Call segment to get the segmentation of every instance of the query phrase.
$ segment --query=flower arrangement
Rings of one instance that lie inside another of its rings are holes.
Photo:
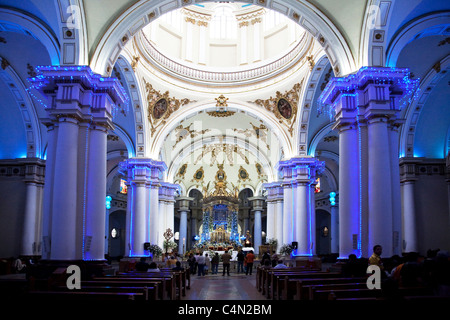
[[[276,248],[278,243],[277,240],[278,239],[272,238],[271,239],[267,239],[266,243],[267,241],[267,245],[268,244],[274,247],[275,248]]]
[[[160,257],[163,253],[162,249],[157,245],[155,244],[151,244],[149,247],[148,251],[152,254],[153,257]]]
[[[290,256],[290,255],[293,250],[293,248],[291,244],[283,244],[280,249],[280,254],[288,256]]]
[[[178,245],[173,241],[169,240],[164,240],[163,245],[166,252],[166,253],[173,250],[173,249],[177,248]]]

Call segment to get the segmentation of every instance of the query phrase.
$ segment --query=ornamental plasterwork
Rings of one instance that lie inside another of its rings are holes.
[[[184,139],[188,137],[194,138],[200,135],[202,135],[212,130],[208,129],[200,130],[197,131],[189,128],[194,124],[192,123],[185,127],[181,124],[174,129],[175,131],[176,141],[174,145],[173,144],[173,149],[175,149],[177,144]]]
[[[252,127],[252,129],[238,129],[234,128],[233,131],[242,134],[246,137],[249,138],[253,136],[257,139],[263,141],[266,145],[267,149],[270,150],[270,147],[267,141],[268,135],[268,131],[267,127],[263,124],[262,123],[259,127],[250,122],[250,124]]]
[[[244,182],[248,180],[251,181],[251,178],[250,180],[249,175],[246,169],[241,166],[240,167],[238,171],[238,181],[240,182]]]
[[[225,153],[226,156],[231,166],[234,164],[233,153],[237,154],[244,160],[246,164],[249,164],[249,160],[244,153],[244,149],[236,145],[224,144],[211,144],[209,145],[203,145],[202,151],[200,155],[196,159],[194,162],[194,165],[198,163],[205,155],[211,153],[210,167],[211,165],[212,167],[217,160],[217,156],[221,153]]]
[[[228,99],[223,95],[221,95],[217,98],[215,98],[216,102],[216,111],[207,112],[208,115],[216,117],[226,117],[231,116],[235,114],[235,112],[227,110],[228,105],[227,103]]]
[[[151,84],[147,82],[143,79],[145,84],[145,88],[147,96],[148,112],[148,119],[151,126],[151,135],[153,136],[156,131],[158,127],[163,126],[167,121],[171,114],[176,111],[182,106],[194,101],[185,98],[183,99],[177,99],[169,96],[169,91],[162,93],[154,89]]]
[[[249,101],[250,103],[254,103],[264,108],[273,114],[278,119],[279,123],[285,126],[292,137],[297,114],[297,107],[299,100],[299,92],[302,86],[303,80],[299,83],[295,84],[291,90],[285,92],[284,94],[278,91],[276,92],[276,96],[265,100],[259,99],[253,101]]]

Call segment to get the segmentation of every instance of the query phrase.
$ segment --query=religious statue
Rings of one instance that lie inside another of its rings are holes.
[[[252,246],[251,237],[252,237],[249,230],[247,230],[245,237],[244,246],[246,247],[250,247]]]

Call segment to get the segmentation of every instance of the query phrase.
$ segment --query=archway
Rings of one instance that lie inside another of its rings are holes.
[[[116,210],[109,215],[109,226],[107,231],[108,247],[108,254],[111,259],[119,259],[124,256],[125,252],[125,245],[126,223],[126,210]]]

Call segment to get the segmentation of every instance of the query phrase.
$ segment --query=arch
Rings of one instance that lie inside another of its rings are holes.
[[[17,30],[21,30],[26,33],[30,34],[41,42],[48,52],[52,65],[59,65],[61,61],[60,45],[56,36],[50,28],[41,21],[30,15],[8,8],[0,8],[0,22],[8,23],[14,25]]]
[[[106,76],[110,74],[114,64],[128,40],[132,38],[139,30],[162,14],[191,4],[190,2],[184,1],[171,1],[167,0],[163,1],[150,0],[143,2],[139,1],[130,7],[117,18],[103,35],[95,49],[90,61],[90,66],[93,71]],[[294,21],[303,27],[317,39],[323,47],[328,56],[335,71],[336,75],[344,75],[355,71],[356,67],[352,53],[344,37],[330,19],[312,4],[304,0],[294,1],[280,0],[274,5],[270,0],[270,8],[281,13]],[[261,6],[269,6],[269,3],[255,0],[253,4]],[[200,0],[195,3],[208,2],[211,0]]]
[[[439,62],[440,66],[440,73],[433,67],[422,80],[418,88],[420,95],[410,104],[405,112],[405,117],[406,119],[404,124],[401,128],[399,140],[399,157],[414,157],[414,143],[415,129],[419,119],[421,111],[432,91],[431,89],[438,84],[441,78],[448,72],[450,72],[450,55]]]
[[[122,127],[115,123],[114,126],[115,126],[113,132],[117,134],[122,140],[124,142],[128,152],[128,158],[132,158],[136,156],[136,149],[132,139],[129,135]]]
[[[333,127],[335,123],[331,122],[321,128],[314,136],[311,140],[308,147],[308,151],[307,154],[311,156],[315,156],[315,153],[317,146],[326,135],[331,132]]]
[[[425,15],[408,23],[400,29],[393,37],[387,49],[386,58],[386,65],[389,67],[396,67],[398,58],[402,50],[408,43],[421,37],[444,34],[450,25],[450,12],[441,12],[437,13],[433,13]]]
[[[10,65],[6,64],[6,68],[0,68],[0,75],[7,85],[17,103],[22,116],[23,121],[26,132],[26,139],[27,151],[26,156],[31,158],[36,157],[44,159],[44,151],[42,147],[43,142],[42,142],[38,115],[27,89],[21,79],[16,72]],[[0,59],[3,63],[3,59],[1,56]]]
[[[308,82],[305,86],[305,90],[303,95],[302,106],[301,110],[302,114],[297,118],[301,119],[301,123],[299,124],[297,140],[298,142],[298,155],[311,155],[311,152],[309,152],[310,147],[310,143],[308,140],[308,132],[310,125],[311,109],[315,103],[314,98],[321,76],[322,72],[325,72],[325,67],[329,63],[329,59],[326,55],[322,55],[315,64],[314,67],[309,76]]]
[[[142,92],[144,92],[140,82],[137,79],[130,62],[131,60],[127,52],[125,50],[116,62],[116,64],[124,75],[126,75],[127,79],[128,92],[130,92],[130,102],[131,106],[128,106],[127,112],[132,112],[134,121],[135,137],[136,145],[133,146],[133,156],[145,156],[145,141],[146,137],[145,133],[146,131],[147,121],[143,120],[147,118],[143,113],[145,108],[139,107],[143,105]]]
[[[212,136],[210,139],[200,139],[196,140],[193,144],[188,145],[178,152],[176,157],[174,158],[167,171],[167,177],[168,181],[174,181],[174,178],[178,170],[179,166],[185,158],[190,156],[194,151],[200,149],[205,145],[212,143],[216,143]],[[256,158],[258,153],[257,147],[251,144],[240,138],[230,137],[226,137],[223,143],[232,144],[237,144],[237,145],[245,148],[247,146],[246,150],[252,153]],[[267,174],[269,181],[274,181],[276,177],[275,175],[274,168],[272,168],[270,161],[264,156],[262,156],[260,151],[259,156],[259,160],[261,160],[264,169]]]
[[[269,115],[267,111],[255,105],[247,103],[230,101],[228,104],[228,108],[246,112],[255,116],[260,119],[269,126],[269,127],[277,137],[283,149],[285,157],[291,157],[295,154],[293,143],[283,128]],[[152,140],[152,144],[148,153],[147,157],[156,159],[159,155],[159,151],[169,133],[171,133],[178,123],[185,118],[202,111],[212,108],[217,108],[213,102],[208,104],[200,104],[189,106],[189,109],[179,110],[170,117],[165,125]]]

